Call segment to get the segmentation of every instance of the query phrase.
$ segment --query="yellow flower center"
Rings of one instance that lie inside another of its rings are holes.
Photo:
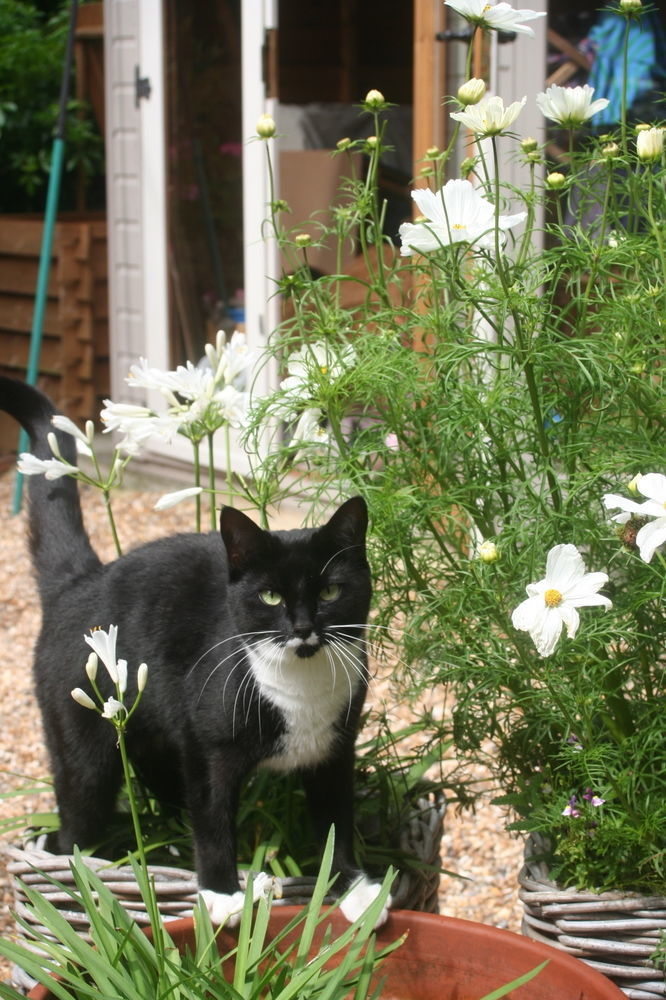
[[[549,589],[545,591],[544,596],[545,603],[547,607],[552,608],[559,606],[563,599],[562,593],[555,589]]]
[[[483,10],[483,13],[485,13],[489,10],[491,9],[492,5],[490,4],[486,4]]]
[[[452,229],[457,230],[464,230],[467,228],[465,224],[461,223],[456,223],[452,224]]]
[[[328,366],[326,365],[321,365],[320,368],[322,375],[326,375],[328,371]]]

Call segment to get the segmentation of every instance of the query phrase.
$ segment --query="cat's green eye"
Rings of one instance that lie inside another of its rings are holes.
[[[334,583],[328,585],[319,592],[319,599],[325,602],[330,602],[335,600],[340,596],[341,590],[340,585]]]
[[[282,603],[283,599],[281,595],[277,592],[272,590],[264,590],[259,592],[259,597],[263,603],[269,606],[276,606]]]

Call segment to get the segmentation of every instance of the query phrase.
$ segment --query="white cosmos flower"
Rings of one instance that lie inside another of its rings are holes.
[[[486,97],[475,105],[471,105],[460,111],[451,113],[450,117],[464,125],[478,136],[490,136],[499,134],[509,128],[516,120],[525,105],[527,98],[512,103],[506,107],[502,98],[496,95]]]
[[[546,575],[543,580],[527,585],[528,598],[515,609],[512,615],[513,626],[520,630],[529,632],[541,656],[546,657],[553,653],[563,627],[571,639],[575,636],[579,623],[578,607],[595,606],[612,607],[611,601],[597,592],[608,580],[606,573],[586,573],[583,558],[573,544],[558,544],[551,549],[547,556]]]
[[[410,256],[413,252],[426,253],[459,242],[473,243],[483,248],[492,249],[495,245],[495,207],[479,193],[469,181],[457,179],[448,181],[436,194],[429,189],[414,189],[411,194],[426,221],[414,223],[404,223],[400,226],[401,256]],[[511,216],[500,215],[498,221],[499,229],[504,231],[522,222],[526,216],[525,211]],[[503,231],[500,236],[503,244],[504,238]]]
[[[545,12],[538,12],[528,9],[517,10],[505,2],[494,3],[493,0],[445,0],[445,4],[457,12],[471,23],[490,30],[513,32],[534,36],[534,30],[522,23],[545,16]]]
[[[618,508],[623,511],[654,519],[641,527],[636,536],[636,542],[642,559],[646,562],[650,562],[656,549],[666,542],[666,474],[650,473],[636,477],[635,484],[637,491],[647,500],[642,503],[614,494],[607,494],[602,498],[606,509]],[[616,520],[622,519],[624,515],[616,515]]]
[[[552,84],[545,92],[537,93],[536,100],[537,105],[545,117],[565,127],[574,128],[581,125],[595,114],[605,108],[610,102],[605,98],[592,99],[595,89],[588,84],[575,87],[564,87]]]
[[[34,475],[44,475],[47,480],[55,480],[64,476],[71,475],[75,475],[78,471],[77,467],[70,464],[60,458],[40,459],[30,453],[22,453],[19,457],[17,464],[17,468],[20,473],[25,476]]]
[[[317,397],[323,382],[332,383],[341,377],[349,368],[353,367],[356,361],[356,354],[352,345],[347,345],[342,348],[320,341],[302,347],[291,354],[287,363],[287,377],[279,384],[284,397],[279,402],[276,415],[286,415],[293,410],[295,405],[302,404]]]
[[[107,633],[103,628],[94,629],[91,634],[84,637],[85,641],[104,664],[113,682],[119,684],[121,679],[116,656],[117,626],[111,624]],[[126,680],[126,662],[125,664],[125,682]]]

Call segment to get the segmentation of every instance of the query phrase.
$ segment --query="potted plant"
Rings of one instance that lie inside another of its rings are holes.
[[[26,969],[41,983],[30,992],[31,1000],[82,1000],[95,992],[126,999],[169,994],[176,998],[270,996],[280,1000],[296,997],[378,997],[383,987],[402,1000],[443,997],[496,1000],[529,984],[530,996],[550,1000],[573,992],[585,1000],[611,1000],[620,994],[608,980],[568,956],[505,931],[436,916],[396,911],[383,931],[374,931],[396,874],[389,868],[379,894],[353,923],[341,919],[336,905],[324,909],[333,859],[334,831],[329,835],[317,881],[306,907],[286,907],[271,914],[272,889],[264,882],[257,893],[258,880],[247,885],[237,934],[223,926],[215,930],[202,899],[195,905],[193,918],[165,924],[159,911],[156,885],[148,866],[126,744],[126,727],[149,681],[149,668],[144,662],[137,671],[137,693],[131,705],[125,702],[125,676],[106,664],[114,680],[115,695],[105,700],[96,682],[96,672],[89,659],[86,669],[88,691],[75,687],[71,697],[115,726],[137,844],[132,864],[150,922],[146,934],[77,849],[70,866],[76,888],[60,887],[72,906],[83,911],[88,921],[90,941],[77,932],[64,912],[35,889],[26,885],[27,912],[38,920],[18,919],[30,937],[26,945],[0,940],[0,953]],[[24,995],[0,983],[0,996],[14,1000]],[[391,956],[403,947],[403,960],[393,964]]]

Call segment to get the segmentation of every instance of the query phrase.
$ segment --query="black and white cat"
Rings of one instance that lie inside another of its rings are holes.
[[[132,664],[148,663],[149,682],[127,732],[129,754],[139,776],[163,803],[186,804],[193,828],[198,881],[214,922],[232,921],[239,908],[235,821],[241,783],[256,766],[301,773],[317,833],[323,841],[332,822],[336,830],[334,868],[339,874],[336,891],[351,889],[342,910],[353,921],[380,891],[356,866],[352,852],[354,744],[367,685],[364,628],[371,596],[371,580],[365,553],[366,504],[359,496],[346,501],[321,528],[264,532],[246,515],[228,506],[221,509],[220,534],[181,534],[143,545],[113,562],[102,565],[84,529],[76,481],[31,476],[29,499],[30,544],[42,605],[42,628],[36,647],[34,675],[52,767],[61,824],[55,847],[62,852],[96,843],[113,813],[121,782],[121,766],[113,727],[71,699],[70,690],[80,685],[87,651],[82,637],[95,627],[118,626],[118,655]],[[13,380],[0,377],[0,407],[15,417],[30,435],[32,453],[41,458],[53,457],[46,439],[56,409],[41,392]],[[61,455],[74,465],[77,460],[72,436],[57,432]]]

